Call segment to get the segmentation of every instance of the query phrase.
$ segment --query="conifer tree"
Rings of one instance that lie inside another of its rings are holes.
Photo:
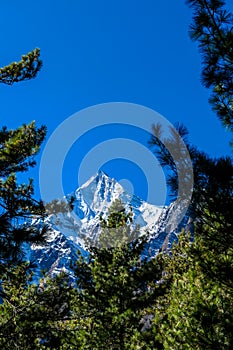
[[[194,240],[191,244],[190,236],[180,235],[178,246],[173,249],[171,256],[163,254],[164,277],[171,286],[166,295],[155,301],[156,316],[154,320],[152,339],[160,340],[165,349],[177,348],[182,349],[232,349],[232,329],[233,273],[233,256],[232,252],[233,242],[233,223],[232,218],[233,196],[233,165],[230,157],[221,157],[217,159],[213,159],[188,143],[186,131],[183,127],[177,130],[186,137],[186,143],[193,161],[194,179],[194,187],[192,200],[188,211],[195,221]],[[173,194],[177,196],[177,173],[171,156],[167,150],[155,136],[151,141],[155,151],[164,166],[168,167],[169,171],[168,183]],[[179,146],[174,138],[168,141],[173,144],[173,149]]]
[[[34,121],[28,125],[24,124],[20,127],[14,130],[9,130],[4,126],[0,131],[0,262],[0,281],[4,279],[5,273],[10,268],[16,266],[23,261],[23,254],[22,245],[29,242],[33,243],[44,242],[47,235],[46,227],[41,227],[40,231],[31,225],[31,220],[33,216],[43,217],[45,213],[42,202],[36,201],[33,197],[34,192],[32,179],[29,179],[28,183],[18,183],[17,178],[17,173],[23,173],[27,171],[36,164],[34,158],[38,152],[46,134],[46,130],[45,126],[37,128]],[[0,82],[8,84],[12,84],[19,81],[30,79],[35,77],[41,66],[40,54],[39,49],[36,49],[22,57],[22,61],[10,65],[0,69]],[[4,292],[1,288],[0,296],[6,297]]]
[[[56,278],[51,280],[44,276],[39,285],[31,284],[32,280],[31,264],[25,262],[22,246],[26,243],[45,243],[49,232],[44,224],[40,228],[32,226],[32,219],[41,218],[43,222],[46,212],[42,202],[34,199],[33,179],[29,179],[28,183],[18,183],[17,174],[27,172],[30,168],[35,166],[35,156],[39,151],[46,133],[46,126],[37,128],[34,121],[29,124],[25,124],[14,130],[9,130],[4,126],[0,131],[0,279],[1,283],[0,290],[1,301],[0,306],[0,349],[59,349],[62,345],[64,328],[67,335],[70,330],[63,325],[68,321],[70,310],[70,294],[73,288],[68,283],[68,277],[62,274]],[[11,64],[0,69],[0,82],[11,85],[17,82],[34,78],[42,66],[39,49],[36,49],[24,56],[20,62]]]
[[[233,345],[232,328],[233,272],[233,223],[232,218],[233,196],[233,165],[231,157],[212,158],[187,142],[187,130],[183,127],[177,127],[178,131],[185,140],[193,163],[194,175],[194,191],[189,213],[196,219],[194,241],[190,242],[190,237],[184,233],[180,235],[178,245],[174,247],[171,256],[163,255],[164,265],[164,278],[169,280],[171,288],[166,295],[156,300],[155,307],[157,311],[153,326],[153,338],[160,341],[165,349],[231,349]],[[232,15],[223,8],[225,1],[211,0],[187,1],[194,10],[194,21],[190,31],[193,39],[198,41],[203,58],[203,82],[208,87],[212,87],[213,91],[210,101],[225,126],[232,131],[232,79],[233,75],[232,36]],[[173,194],[177,195],[178,181],[174,162],[168,151],[156,137],[156,131],[155,136],[150,140],[155,152],[160,158],[162,165],[169,169],[168,183]],[[169,139],[174,148],[179,146],[175,139]],[[154,130],[159,128],[155,125]]]
[[[153,259],[149,261],[140,257],[146,245],[147,236],[141,237],[138,226],[132,227],[132,212],[126,212],[122,204],[118,201],[113,204],[110,210],[107,220],[102,219],[102,234],[100,235],[101,247],[91,247],[88,259],[82,257],[78,260],[76,269],[78,293],[76,305],[81,314],[79,329],[76,334],[77,340],[81,344],[80,349],[123,349],[138,348],[143,349],[142,345],[144,341],[140,331],[143,326],[143,318],[145,309],[159,294],[164,293],[165,285],[162,287],[155,282],[161,279],[162,269],[159,260]],[[132,237],[139,237],[130,242],[129,241],[128,233]],[[102,243],[112,243],[113,236],[115,241],[115,246]],[[110,236],[108,241],[108,233]]]

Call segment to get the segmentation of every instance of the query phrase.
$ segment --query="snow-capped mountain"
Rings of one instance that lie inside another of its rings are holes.
[[[80,250],[82,255],[88,254],[85,245],[85,240],[88,239],[95,244],[100,233],[100,226],[99,221],[100,215],[104,218],[107,216],[109,208],[115,199],[120,199],[125,205],[126,209],[132,208],[134,223],[140,225],[142,234],[146,232],[150,232],[150,237],[145,255],[155,255],[164,244],[168,245],[177,238],[174,230],[166,232],[166,224],[172,210],[172,206],[165,208],[155,206],[147,203],[135,195],[130,196],[117,181],[109,177],[100,170],[98,173],[74,192],[66,196],[68,201],[73,197],[73,210],[62,213],[50,214],[45,221],[51,231],[51,234],[48,243],[44,246],[32,246],[27,249],[27,260],[34,261],[38,264],[38,274],[41,269],[49,271],[52,275],[58,273],[62,270],[69,272],[71,263],[77,259],[77,250]],[[33,222],[38,226],[41,222]]]

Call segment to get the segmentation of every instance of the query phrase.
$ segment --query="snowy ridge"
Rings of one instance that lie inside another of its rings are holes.
[[[121,199],[125,205],[126,209],[132,208],[134,218],[134,223],[140,225],[142,234],[149,231],[150,235],[147,250],[143,253],[148,256],[155,255],[164,244],[168,245],[177,239],[175,231],[170,232],[166,232],[166,224],[172,208],[172,204],[169,208],[162,208],[149,204],[136,196],[130,196],[117,181],[109,177],[100,170],[96,175],[92,177],[84,184],[73,193],[66,196],[67,200],[74,196],[73,208],[72,212],[52,214],[46,219],[46,223],[51,231],[50,237],[46,246],[35,246],[27,247],[26,252],[28,260],[37,262],[38,266],[36,278],[39,277],[41,269],[47,270],[51,275],[57,274],[61,271],[71,272],[71,265],[77,258],[77,250],[80,250],[82,255],[88,254],[85,248],[85,240],[90,238],[93,243],[97,240],[100,233],[99,219],[100,215],[104,218],[107,216],[109,208],[115,199]],[[40,222],[34,222],[35,225],[40,225]]]

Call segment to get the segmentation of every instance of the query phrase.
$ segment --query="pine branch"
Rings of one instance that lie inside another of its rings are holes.
[[[21,61],[18,62],[14,62],[9,65],[2,68],[0,68],[0,83],[5,83],[3,84],[11,85],[17,82],[28,80],[35,78],[42,66],[42,62],[39,57],[40,57],[40,50],[37,48],[25,55],[23,55]]]
[[[225,1],[211,0],[189,0],[187,2],[194,11],[193,22],[190,28],[190,36],[194,41],[198,41],[200,51],[202,55],[203,64],[202,75],[202,82],[205,87],[210,88],[212,87],[212,93],[209,102],[221,121],[225,127],[231,131],[233,131],[233,15],[228,11],[223,8],[225,5]]]

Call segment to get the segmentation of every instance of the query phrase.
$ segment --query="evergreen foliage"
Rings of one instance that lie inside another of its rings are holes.
[[[139,231],[139,227],[132,228],[131,217],[131,213],[126,213],[121,203],[117,201],[112,206],[107,220],[102,220],[102,233],[104,237],[104,242],[108,242],[107,235],[108,233],[113,240],[112,228],[121,228],[121,236],[118,229],[114,238],[116,242],[115,246],[90,247],[90,254],[87,260],[81,256],[77,263],[76,271],[78,291],[77,300],[78,310],[82,312],[79,335],[80,349],[127,349],[142,348],[143,339],[140,330],[143,326],[143,317],[145,314],[145,309],[160,295],[166,290],[165,285],[156,284],[156,281],[160,280],[162,275],[162,268],[159,259],[146,260],[142,260],[141,255],[146,243],[147,237],[143,236],[126,243],[129,237],[123,236],[131,232],[133,238],[135,231]]]
[[[155,304],[156,313],[153,324],[151,337],[161,342],[164,349],[231,349],[233,345],[232,329],[233,282],[232,278],[233,258],[233,222],[232,218],[233,196],[233,165],[231,157],[222,157],[213,159],[190,144],[187,139],[187,129],[182,126],[178,125],[177,130],[186,143],[193,163],[194,177],[194,191],[189,213],[195,220],[195,230],[194,241],[190,242],[190,237],[184,233],[180,235],[178,244],[174,245],[171,256],[163,255],[164,279],[170,281],[170,288],[166,294],[158,299]],[[232,15],[223,9],[224,1],[197,0],[188,2],[194,11],[194,21],[190,31],[193,39],[198,40],[203,58],[203,81],[206,86],[214,88],[210,101],[225,126],[232,131],[232,42]],[[171,188],[171,192],[177,196],[178,183],[176,170],[170,153],[156,137],[160,126],[154,126],[155,135],[150,142],[162,165],[168,169],[168,184]],[[179,146],[176,139],[171,137],[169,141],[174,148]]]
[[[194,184],[192,200],[189,210],[189,214],[194,218],[205,221],[205,214],[207,209],[209,213],[214,213],[220,217],[221,213],[225,213],[227,222],[231,222],[231,214],[228,209],[232,207],[233,183],[233,167],[232,158],[228,156],[216,158],[212,158],[188,142],[188,129],[182,125],[176,124],[176,130],[185,142],[187,148],[192,162],[194,178]],[[178,186],[179,188],[179,195],[181,200],[185,199],[190,178],[190,173],[189,168],[187,168],[185,156],[180,161],[178,166],[182,168],[181,173],[183,177],[179,183],[178,178],[177,167],[171,154],[158,137],[158,131],[162,132],[160,125],[153,125],[154,135],[149,142],[150,146],[168,175],[167,178],[167,184],[170,189],[172,198],[177,198],[178,194]],[[164,144],[170,144],[169,148],[177,151],[181,155],[183,154],[181,149],[180,142],[173,135],[166,140]]]
[[[4,261],[17,260],[22,252],[21,247],[24,242],[43,242],[46,236],[46,231],[43,227],[40,232],[31,225],[28,220],[35,216],[44,216],[44,208],[42,203],[33,199],[33,180],[30,178],[28,184],[18,184],[16,173],[21,173],[26,171],[35,165],[34,157],[38,152],[41,144],[45,136],[46,127],[36,128],[34,121],[28,125],[24,125],[15,130],[8,130],[4,126],[0,132],[0,222],[1,228],[0,251],[0,259],[4,259]]]
[[[116,201],[110,209],[108,219],[100,218],[102,229],[98,243],[93,247],[89,241],[89,256],[84,258],[80,255],[75,267],[77,286],[71,286],[67,275],[63,274],[52,279],[44,276],[39,286],[32,284],[31,266],[23,260],[22,247],[24,243],[44,242],[47,234],[46,226],[37,231],[29,221],[34,217],[44,217],[46,213],[42,203],[33,200],[33,184],[31,179],[27,184],[18,184],[16,174],[26,171],[35,164],[34,157],[38,152],[46,131],[46,127],[36,128],[34,122],[12,131],[4,127],[0,132],[0,275],[1,284],[0,295],[2,299],[0,306],[0,349],[99,349],[147,349],[233,349],[233,222],[232,217],[233,195],[233,165],[231,157],[212,158],[189,143],[187,128],[178,124],[176,128],[186,144],[193,163],[194,177],[194,191],[189,213],[195,221],[195,232],[192,238],[184,231],[180,234],[178,243],[174,245],[171,254],[163,252],[151,259],[141,259],[147,247],[147,235],[142,236],[139,227],[133,223],[132,211],[126,211],[121,201]],[[232,131],[233,107],[233,48],[232,15],[224,9],[225,2],[218,0],[187,0],[194,13],[190,36],[199,43],[203,61],[202,79],[205,86],[213,89],[210,102],[225,126]],[[190,182],[190,168],[186,161],[186,152],[176,133],[162,142],[160,125],[154,125],[154,136],[149,143],[168,174],[167,181],[173,197],[184,201]],[[35,77],[41,66],[38,48],[27,55],[18,63],[14,63],[0,70],[0,82],[10,84]],[[56,200],[48,205],[47,210],[56,213],[67,209],[66,204]],[[174,162],[174,154],[184,156]],[[178,173],[182,175],[182,182],[178,183]],[[174,153],[172,157],[169,151],[172,147]]]
[[[232,329],[233,319],[232,317],[233,313],[232,304],[233,298],[233,289],[232,270],[233,266],[232,243],[232,227],[229,231],[228,225],[220,229],[218,219],[202,226],[201,232],[197,230],[194,242],[191,245],[189,237],[184,234],[180,236],[178,244],[174,246],[171,257],[164,260],[164,264],[165,278],[171,280],[171,287],[167,294],[157,301],[156,309],[158,310],[156,318],[154,319],[153,330],[154,337],[163,343],[163,349],[231,349],[233,345]],[[219,244],[221,238],[223,242]]]
[[[132,210],[126,214],[126,210],[122,202],[118,199],[114,201],[114,202],[109,209],[109,213],[108,220],[104,220],[101,216],[100,221],[102,230],[97,245],[102,248],[108,248],[122,246],[122,244],[130,243],[131,242],[140,236],[140,227],[137,225],[133,230],[131,226],[133,221],[132,219],[133,213],[132,215]]]
[[[173,248],[171,256],[163,254],[164,279],[170,281],[170,288],[166,294],[155,301],[156,316],[150,336],[163,344],[163,349],[231,349],[233,345],[232,328],[233,282],[232,278],[233,258],[233,222],[232,218],[233,196],[233,166],[231,157],[222,157],[218,159],[213,159],[188,143],[186,130],[182,127],[180,131],[181,137],[183,131],[193,163],[194,175],[194,187],[192,201],[189,209],[189,213],[195,221],[194,241],[184,233],[180,235],[178,245]],[[172,166],[170,153],[153,137],[151,143],[156,153],[162,161],[163,166],[169,169],[168,184],[173,192],[177,193],[177,172]],[[176,148],[176,140],[170,139]]]
[[[42,62],[40,59],[40,50],[37,48],[30,52],[25,55],[22,56],[21,61],[18,62],[14,62],[2,68],[0,68],[0,83],[11,85],[17,82],[28,80],[35,78],[42,66]]]
[[[219,0],[187,0],[187,2],[193,10],[193,22],[190,28],[190,34],[192,39],[198,42],[200,51],[202,56],[202,83],[208,88],[212,88],[212,93],[209,101],[223,124],[225,126],[231,131],[233,131],[233,33],[232,29],[233,23],[233,15],[225,7],[225,1]]]
[[[29,285],[32,276],[28,272],[28,265],[25,263],[17,266],[16,268],[8,270],[4,279],[3,286],[4,292],[11,297],[5,297],[3,304],[0,304],[0,312],[1,316],[0,323],[0,343],[1,349],[11,350],[12,349],[62,349],[63,340],[67,338],[70,330],[67,326],[70,315],[70,305],[72,292],[73,288],[69,285],[67,276],[63,274],[51,280],[45,277],[41,280],[40,285]],[[70,349],[65,346],[64,349]]]
[[[46,127],[37,128],[34,121],[27,125],[25,124],[14,130],[9,130],[4,126],[0,131],[0,264],[0,278],[1,284],[0,295],[5,301],[8,297],[5,289],[7,281],[11,284],[10,277],[14,275],[9,273],[13,268],[17,268],[21,269],[21,264],[24,259],[22,247],[25,243],[44,243],[48,233],[45,225],[38,230],[31,223],[31,219],[35,217],[44,217],[45,212],[42,202],[36,201],[33,197],[34,192],[33,185],[33,180],[29,179],[28,183],[18,183],[16,174],[20,174],[27,171],[36,164],[34,158],[38,152],[46,134]],[[5,82],[8,78],[12,83],[17,81],[29,79],[34,77],[38,71],[41,64],[39,60],[39,50],[37,49],[23,58],[22,62],[19,62],[18,67],[14,64],[1,69],[0,78],[1,82]]]

